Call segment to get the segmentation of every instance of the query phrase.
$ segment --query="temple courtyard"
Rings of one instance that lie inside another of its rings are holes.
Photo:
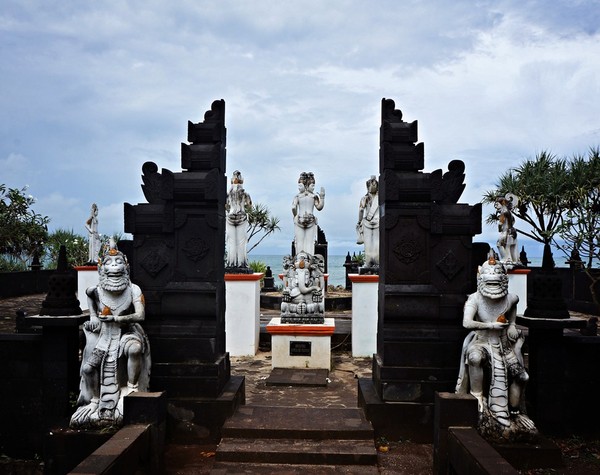
[[[264,327],[271,317],[277,314],[276,310],[261,307],[261,344],[255,357],[231,357],[232,375],[245,376],[246,405],[259,406],[265,405],[297,408],[314,407],[329,409],[357,408],[357,378],[371,377],[371,358],[353,358],[349,350],[350,312],[342,310],[335,315],[338,332],[332,343],[332,357],[333,363],[326,386],[305,386],[267,385],[267,379],[271,374],[271,356],[270,345]],[[302,465],[286,465],[285,470],[279,465],[274,465],[270,468],[264,465],[250,472],[231,471],[231,464],[226,468],[215,460],[217,445],[213,443],[202,445],[170,441],[165,450],[165,474],[176,474],[285,473],[348,473],[344,468],[331,465],[308,468]],[[433,473],[433,446],[429,444],[418,444],[408,440],[389,440],[389,451],[377,453],[377,465],[373,472],[363,472],[369,468],[358,466],[356,473],[406,474],[416,475]],[[561,448],[564,464],[563,468],[531,470],[520,472],[526,474],[594,474],[600,472],[600,441],[572,438],[552,439]],[[38,312],[46,294],[36,294],[0,300],[0,333],[11,333],[15,331],[15,312],[21,308],[31,315]],[[43,473],[43,468],[38,460],[21,463],[20,473]],[[0,460],[0,473],[13,473],[14,465],[9,469],[10,460]],[[575,317],[588,318],[585,314],[571,313]]]

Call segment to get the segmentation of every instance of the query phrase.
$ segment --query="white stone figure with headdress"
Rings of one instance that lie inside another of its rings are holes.
[[[512,211],[518,204],[518,197],[513,194],[509,193],[504,197],[497,198],[494,205],[498,215],[498,223],[499,237],[497,243],[501,262],[509,267],[520,264],[520,259],[518,250],[517,233],[515,226],[515,219]]]
[[[298,193],[294,198],[292,205],[292,212],[294,219],[294,227],[295,233],[294,242],[296,255],[302,251],[312,256],[315,252],[315,244],[317,236],[317,219],[314,213],[314,209],[321,211],[324,207],[325,201],[325,191],[322,186],[318,194],[314,194],[315,180],[313,172],[302,172],[298,181]]]
[[[250,195],[246,192],[242,185],[244,181],[240,171],[236,170],[233,174],[231,181],[231,187],[227,196],[226,205],[226,267],[232,269],[241,269],[248,268],[247,255],[247,246],[248,238],[247,234],[248,214],[252,207],[252,203]]]
[[[90,320],[84,323],[83,328],[86,340],[82,358],[80,392],[77,403],[79,407],[71,417],[70,426],[74,428],[97,428],[121,424],[123,415],[123,398],[131,392],[148,390],[151,363],[149,342],[145,333],[140,324],[145,318],[144,298],[140,288],[131,282],[129,276],[129,266],[125,255],[117,249],[112,239],[98,265],[99,284],[86,290],[90,312]]]
[[[367,192],[361,199],[359,206],[359,211],[357,227],[357,244],[364,244],[365,259],[364,260],[364,268],[378,269],[379,265],[379,209],[378,182],[375,176],[371,176],[371,178],[366,182]]]
[[[98,207],[94,202],[91,206],[90,216],[86,222],[85,227],[89,234],[88,241],[88,263],[92,264],[96,264],[100,256],[101,244],[101,238],[98,229]]]

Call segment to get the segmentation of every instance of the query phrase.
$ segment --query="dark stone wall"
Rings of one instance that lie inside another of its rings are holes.
[[[590,286],[593,283],[583,270],[564,268],[557,268],[554,270],[557,277],[561,279],[562,283],[562,295],[569,310],[589,314],[600,315],[600,309],[593,302]],[[533,267],[530,276],[534,276],[537,273],[541,272],[541,268]],[[595,286],[596,295],[600,297],[600,279]],[[597,275],[600,273],[600,269],[591,270]],[[532,279],[528,279],[528,286],[531,286]],[[529,294],[532,291],[528,290]]]
[[[48,292],[48,284],[50,276],[53,274],[54,270],[38,270],[38,271],[4,272],[0,272],[0,298],[7,298],[33,294],[44,293]]]
[[[564,399],[567,403],[556,409],[562,417],[562,423],[554,429],[562,431],[563,435],[576,434],[594,436],[600,435],[600,411],[596,410],[596,404],[597,396],[600,392],[600,379],[598,375],[598,361],[600,361],[600,336],[584,336],[578,335],[574,332],[568,332],[564,339],[564,355],[566,356],[564,381],[561,388],[565,395]]]
[[[2,379],[0,386],[0,453],[13,458],[25,458],[30,459],[36,456],[42,456],[44,434],[43,407],[42,358],[42,335],[24,334],[0,334],[0,372]]]

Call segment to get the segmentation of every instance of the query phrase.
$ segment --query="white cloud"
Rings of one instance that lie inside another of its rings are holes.
[[[355,213],[367,177],[378,172],[378,145],[381,97],[393,98],[407,121],[419,120],[420,139],[425,142],[426,171],[445,167],[452,158],[466,162],[467,188],[461,202],[477,203],[502,171],[544,148],[561,155],[584,151],[600,142],[600,125],[597,113],[600,102],[599,9],[594,1],[555,1],[551,6],[507,0],[408,2],[382,0],[374,4],[355,0],[325,3],[320,1],[197,2],[135,1],[95,3],[5,1],[0,8],[0,40],[4,46],[0,74],[0,160],[2,180],[12,187],[27,183],[55,225],[78,229],[87,217],[90,203],[97,202],[108,233],[122,228],[122,202],[144,202],[140,187],[141,164],[150,159],[160,167],[179,171],[179,143],[186,140],[187,121],[199,122],[214,99],[226,99],[228,138],[227,173],[241,169],[253,200],[267,204],[281,220],[283,231],[265,241],[261,248],[288,249],[293,236],[290,207],[300,171],[314,171],[318,186],[327,189],[327,204],[319,218],[332,247],[350,246],[354,239]]]

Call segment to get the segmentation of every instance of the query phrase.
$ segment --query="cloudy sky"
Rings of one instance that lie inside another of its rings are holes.
[[[186,140],[188,120],[199,123],[215,98],[226,101],[227,175],[239,168],[245,178],[245,187],[255,202],[266,204],[281,221],[282,231],[262,244],[256,254],[287,254],[293,235],[291,205],[300,171],[314,171],[317,189],[326,188],[326,205],[318,215],[333,254],[357,251],[354,228],[367,177],[377,173],[381,98],[393,98],[407,121],[419,120],[419,140],[425,143],[425,172],[445,167],[452,158],[466,163],[467,187],[460,201],[472,204],[480,201],[484,191],[492,188],[498,175],[544,149],[566,157],[600,145],[600,2],[596,0],[510,1],[499,0],[267,1],[160,1],[3,0],[0,7],[0,182],[12,187],[30,186],[27,191],[37,199],[34,210],[51,217],[51,229],[67,227],[83,234],[91,203],[99,204],[100,233],[123,232],[123,202],[142,203],[141,168],[144,161],[154,161],[160,167],[180,172],[180,143]],[[496,229],[486,225],[477,240],[495,244]]]

